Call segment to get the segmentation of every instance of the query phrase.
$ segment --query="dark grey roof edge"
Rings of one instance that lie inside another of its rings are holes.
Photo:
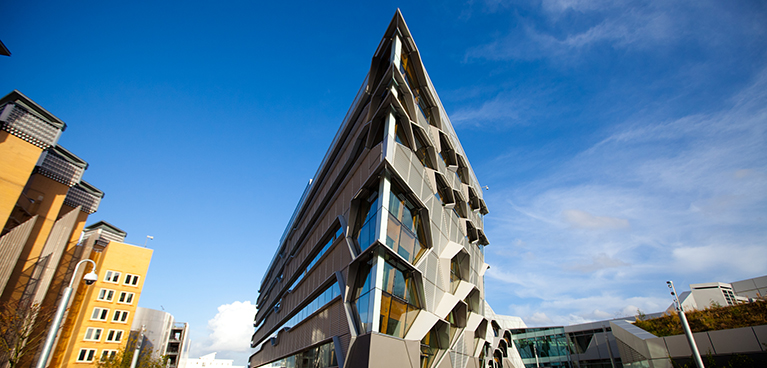
[[[2,41],[0,39],[0,55],[11,56],[11,53],[8,48],[4,45]]]
[[[104,229],[116,234],[120,235],[124,237],[127,236],[127,232],[126,232],[119,228],[105,221],[101,220],[96,223],[85,227],[84,231],[89,231],[96,230],[100,228]]]
[[[103,198],[105,195],[105,193],[91,184],[83,180],[81,180],[78,184],[77,186],[81,189],[99,198]]]
[[[17,90],[14,90],[1,99],[0,100],[0,105],[4,105],[5,103],[12,102],[17,103],[31,110],[36,114],[43,118],[50,124],[64,132],[67,125],[60,119]]]
[[[60,145],[55,146],[50,148],[50,151],[61,157],[67,161],[74,165],[82,168],[87,169],[89,165],[86,161],[74,154]]]

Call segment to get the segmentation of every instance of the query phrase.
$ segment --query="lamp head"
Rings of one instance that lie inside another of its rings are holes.
[[[91,285],[95,283],[98,279],[98,275],[93,271],[91,271],[84,276],[84,279],[87,285]]]

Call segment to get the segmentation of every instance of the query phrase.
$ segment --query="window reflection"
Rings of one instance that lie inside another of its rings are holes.
[[[362,265],[358,271],[356,282],[352,297],[352,302],[358,316],[360,324],[360,329],[363,333],[372,331],[372,322],[374,317],[373,308],[373,301],[375,294],[372,290],[374,287],[374,280],[376,272],[376,258],[372,257],[369,261]]]
[[[389,202],[389,212],[387,230],[386,245],[412,264],[416,263],[420,256],[425,252],[426,248],[423,242],[425,238],[422,219],[416,208],[410,203],[396,186],[392,185]]]
[[[388,261],[384,263],[384,275],[382,297],[380,320],[380,332],[403,338],[412,324],[420,309],[420,303],[419,303],[414,280],[410,273],[405,273],[395,267]]]
[[[444,330],[444,325],[436,324],[421,341],[420,358],[421,368],[428,368],[439,358],[439,354],[447,349],[449,345],[449,341]]]
[[[359,215],[357,223],[356,239],[360,247],[360,251],[366,250],[376,239],[376,228],[378,215],[378,193],[374,191],[367,199],[362,201],[359,211]]]

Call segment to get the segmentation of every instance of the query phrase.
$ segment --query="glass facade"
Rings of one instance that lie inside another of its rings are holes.
[[[425,141],[419,132],[418,134],[414,128],[415,151],[414,151],[419,160],[422,164],[425,167],[433,169],[436,169],[428,153],[428,147]]]
[[[357,231],[355,232],[357,241],[361,252],[367,249],[376,239],[376,228],[378,221],[378,193],[374,192],[360,205],[359,212],[358,224],[360,224]]]
[[[389,262],[385,262],[383,273],[384,277],[383,284],[380,319],[380,332],[391,335],[403,338],[412,324],[420,309],[420,305],[415,286],[415,282],[410,273],[404,272],[396,268]]]
[[[514,342],[527,368],[539,367],[608,368],[619,368],[623,366],[619,357],[610,357],[611,350],[604,346],[607,335],[610,331],[609,327],[604,328],[566,332],[563,327],[550,327],[548,328],[532,328],[511,330]],[[599,342],[595,341],[595,335],[602,334]]]
[[[326,344],[305,350],[301,352],[274,362],[259,366],[258,368],[325,368],[338,367],[337,357],[335,353],[334,344],[331,342]]]
[[[518,351],[524,362],[526,367],[536,367],[536,364],[543,367],[570,367],[570,359],[568,342],[563,328],[530,328],[526,329],[512,330],[513,338]]]
[[[420,358],[421,368],[429,368],[439,358],[442,353],[444,353],[449,346],[449,341],[444,329],[438,328],[442,325],[437,324],[433,327],[421,341]]]
[[[458,261],[458,257],[454,257],[451,261],[450,274],[450,278],[451,292],[454,293],[457,289],[460,282],[461,278],[460,266]]]
[[[389,212],[387,230],[386,245],[410,263],[414,265],[426,250],[426,248],[422,243],[425,238],[423,231],[422,219],[418,211],[409,202],[402,193],[396,186],[392,185],[389,203]]]
[[[377,258],[373,257],[360,267],[357,274],[356,284],[352,296],[352,303],[357,313],[360,324],[360,330],[362,333],[371,332],[373,327],[374,305],[375,292],[374,291],[375,286],[376,264]]]

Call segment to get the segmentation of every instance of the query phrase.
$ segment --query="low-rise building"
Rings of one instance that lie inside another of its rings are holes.
[[[188,368],[206,367],[208,368],[212,367],[219,368],[246,368],[243,366],[233,366],[233,360],[225,359],[216,359],[216,352],[214,352],[203,356],[197,359],[189,359],[186,366]]]

